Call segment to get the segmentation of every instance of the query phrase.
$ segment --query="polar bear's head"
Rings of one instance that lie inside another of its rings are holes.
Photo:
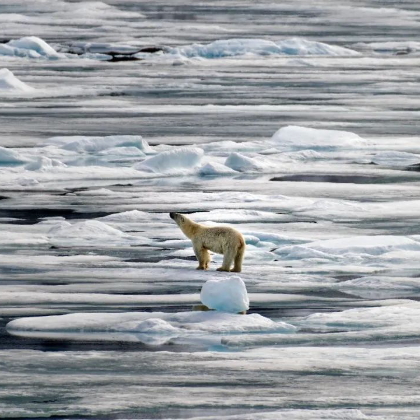
[[[179,213],[169,213],[170,217],[176,222],[179,227],[187,237],[191,239],[195,232],[198,225],[186,216]]]
[[[173,212],[169,213],[170,217],[181,227],[181,225],[187,221],[187,218],[181,214],[180,213],[176,213]]]

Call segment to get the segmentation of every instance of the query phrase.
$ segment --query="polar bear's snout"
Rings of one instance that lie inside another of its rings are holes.
[[[171,219],[173,219],[174,221],[176,213],[170,212],[169,214]]]

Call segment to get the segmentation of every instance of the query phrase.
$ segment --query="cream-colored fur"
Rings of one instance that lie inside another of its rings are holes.
[[[192,241],[194,251],[199,263],[197,269],[204,270],[208,270],[211,259],[209,251],[224,255],[223,264],[216,270],[223,271],[241,272],[243,259],[245,250],[245,240],[240,232],[230,227],[218,226],[214,227],[210,227],[196,223],[184,215],[177,213],[170,213],[170,217],[176,222],[184,234]],[[234,265],[232,270],[232,264]]]

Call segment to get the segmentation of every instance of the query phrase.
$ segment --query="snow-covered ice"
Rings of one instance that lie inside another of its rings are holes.
[[[181,312],[172,314],[160,312],[153,313],[143,312],[135,312],[115,314],[103,313],[90,314],[86,313],[77,313],[66,315],[42,317],[21,318],[10,322],[7,327],[9,331],[15,332],[30,331],[47,332],[45,331],[57,332],[61,331],[66,332],[127,332],[143,334],[158,334],[185,335],[201,333],[239,333],[264,331],[293,332],[297,329],[292,325],[280,322],[276,323],[269,319],[257,314],[242,316],[234,314],[210,312]]]
[[[12,56],[32,58],[38,58],[42,57],[49,58],[57,58],[61,56],[55,49],[42,39],[35,36],[31,36],[18,39],[11,40],[5,44],[0,44],[0,55],[8,56]]]
[[[140,171],[150,172],[164,174],[182,174],[197,166],[201,161],[203,154],[203,150],[199,148],[185,147],[175,150],[165,151],[160,153],[155,156],[149,158],[135,166],[136,169]]]
[[[359,148],[365,144],[364,140],[354,133],[342,131],[328,130],[318,130],[311,128],[292,126],[282,127],[273,135],[272,140],[275,145],[283,149],[300,150],[310,149],[313,150],[332,149]]]
[[[265,56],[274,55],[316,55],[339,56],[348,56],[359,55],[356,51],[342,47],[334,46],[319,42],[315,42],[296,38],[284,40],[277,42],[261,39],[236,39],[218,40],[206,45],[198,44],[182,47],[172,48],[169,53],[190,58],[195,57],[199,57],[211,59],[217,58],[239,56],[246,54],[252,54]]]
[[[27,160],[21,156],[18,152],[2,147],[0,147],[0,164],[22,164]]]
[[[26,92],[30,92],[34,90],[32,87],[18,79],[11,71],[6,68],[2,68],[0,71],[0,93]]]
[[[420,103],[419,3],[413,0],[403,2],[346,0],[328,1],[158,1],[2,0],[1,4],[0,137],[0,417],[11,418],[276,419],[358,419],[413,420],[418,418],[420,259],[420,147],[418,127]],[[191,242],[170,219],[169,212],[186,213],[199,224],[233,226],[245,235],[246,253],[240,279],[233,273],[216,272],[224,256],[214,254],[208,271],[195,270],[197,263]],[[199,311],[200,303],[216,310]]]

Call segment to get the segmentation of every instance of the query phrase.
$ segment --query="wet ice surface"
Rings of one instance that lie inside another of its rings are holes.
[[[81,2],[43,1],[27,2],[0,0],[2,33],[0,53],[0,115],[0,335],[0,411],[1,417],[281,419],[418,419],[420,289],[419,78],[419,4],[415,2],[283,2],[154,2],[132,1]],[[245,235],[247,250],[241,279],[245,282],[251,307],[247,315],[192,311],[205,281],[224,281],[232,275],[215,271],[222,259],[216,254],[208,272],[198,272],[191,244],[168,216],[168,212],[189,212],[192,219],[204,224],[231,224]]]

